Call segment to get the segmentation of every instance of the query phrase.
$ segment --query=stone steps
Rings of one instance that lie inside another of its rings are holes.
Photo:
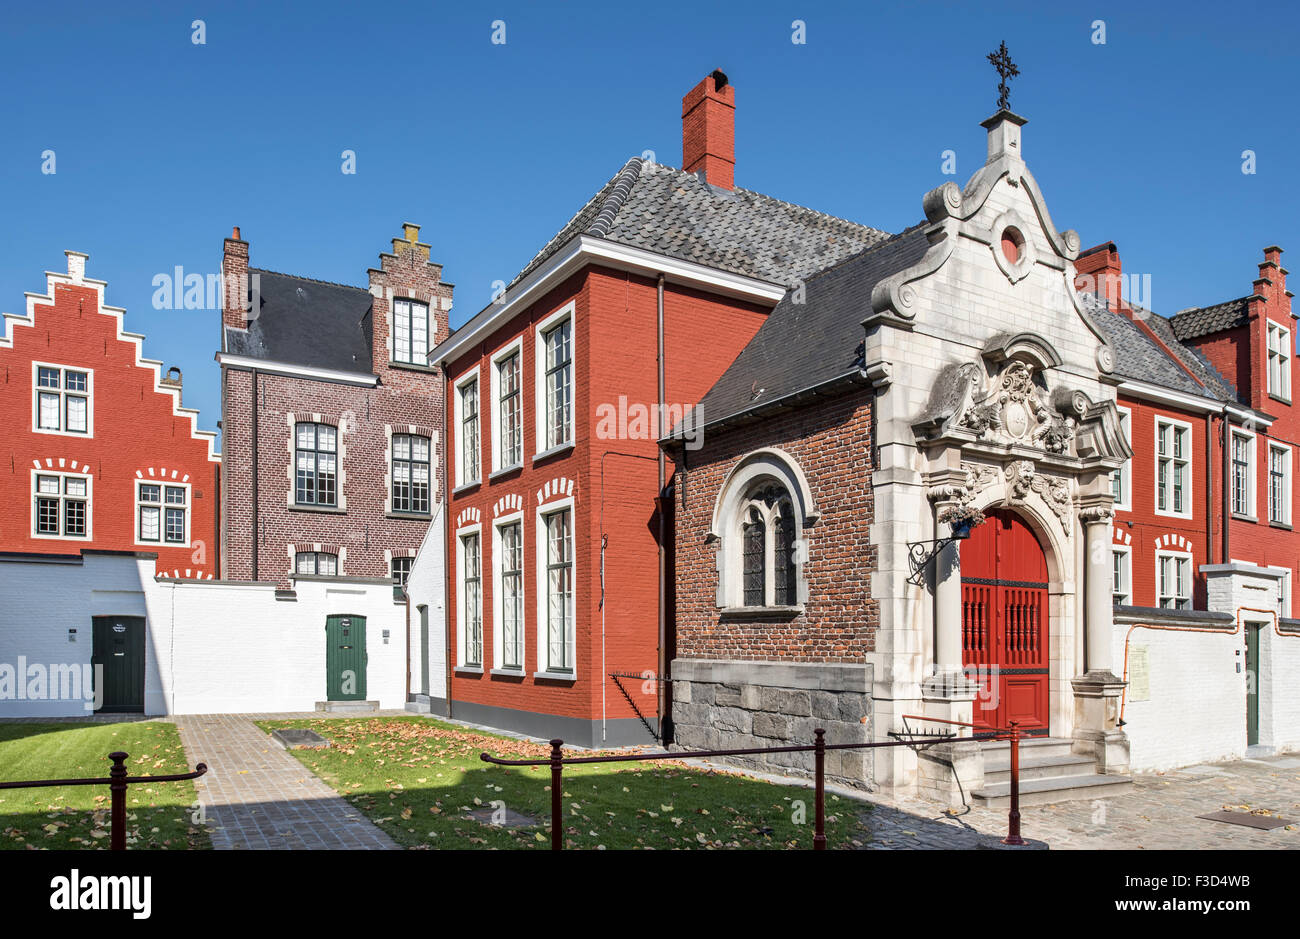
[[[1090,774],[1096,766],[1092,757],[1074,754],[1043,756],[1022,753],[1020,761],[1020,779],[1022,784],[1034,780]],[[1010,755],[1005,753],[998,755],[986,755],[984,767],[985,786],[1001,783],[1010,783]]]
[[[380,705],[378,701],[318,701],[315,705],[315,711],[322,712],[357,714],[372,714],[380,712]]]
[[[1020,806],[1053,804],[1059,802],[1110,797],[1124,793],[1132,787],[1132,779],[1126,776],[1114,776],[1089,773],[1076,775],[1051,777],[1031,780],[1020,780]],[[986,783],[983,789],[971,793],[971,799],[974,806],[994,809],[1007,809],[1010,804],[1010,782],[990,783]]]

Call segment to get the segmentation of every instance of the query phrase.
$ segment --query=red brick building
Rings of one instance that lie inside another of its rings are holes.
[[[881,232],[733,186],[735,89],[716,71],[683,98],[683,171],[633,158],[608,182],[514,279],[504,294],[430,353],[448,376],[448,539],[451,714],[456,717],[587,745],[650,741],[637,716],[656,728],[666,686],[634,676],[659,677],[673,657],[671,480],[675,467],[655,442],[675,423],[688,435],[702,418],[694,406],[755,334],[776,302],[809,271],[878,241]]]
[[[1125,606],[1206,609],[1209,580],[1250,567],[1271,582],[1253,603],[1276,607],[1281,618],[1291,617],[1290,587],[1300,556],[1300,539],[1294,533],[1293,451],[1300,426],[1292,405],[1295,327],[1278,247],[1266,248],[1251,294],[1218,304],[1185,310],[1166,318],[1130,303],[1121,287],[1126,283],[1115,244],[1106,243],[1083,253],[1076,264],[1079,288],[1097,295],[1106,305],[1097,314],[1121,349],[1117,403],[1136,456],[1114,476],[1114,537],[1115,603]]]
[[[430,260],[430,246],[418,241],[419,227],[408,223],[361,287],[326,282],[250,267],[249,245],[237,230],[224,243],[222,270],[226,285],[220,352],[224,459],[221,555],[228,579],[274,581],[286,587],[300,577],[387,578],[403,583],[416,552],[442,501],[442,378],[425,361],[428,350],[446,337],[454,285],[442,281],[441,266]]]
[[[0,343],[0,370],[4,383],[3,407],[0,411],[0,439],[5,450],[5,469],[0,475],[0,551],[27,554],[70,555],[87,549],[157,553],[157,573],[168,577],[210,579],[221,575],[218,545],[220,458],[215,449],[215,434],[197,429],[197,411],[181,406],[181,373],[142,356],[143,337],[124,330],[125,311],[105,304],[106,283],[85,277],[86,255],[67,250],[67,273],[47,272],[45,294],[27,293],[25,315],[5,314]]]

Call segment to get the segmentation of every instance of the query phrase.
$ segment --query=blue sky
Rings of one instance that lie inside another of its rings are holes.
[[[737,88],[737,184],[894,232],[921,219],[922,193],[943,182],[941,154],[952,149],[961,183],[984,161],[983,119],[994,111],[996,77],[983,57],[1005,39],[1023,75],[1012,82],[1012,108],[1027,118],[1023,148],[1059,227],[1079,230],[1084,246],[1114,239],[1129,273],[1150,274],[1155,308],[1164,313],[1248,294],[1265,244],[1300,250],[1293,165],[1298,146],[1294,44],[1300,15],[1285,6],[1084,4],[878,2],[840,5],[794,0],[732,4],[495,3],[225,4],[204,0],[187,4],[85,5],[75,3],[9,8],[0,42],[0,116],[1,310],[21,312],[24,292],[44,289],[43,270],[63,270],[65,248],[88,252],[88,275],[108,281],[108,302],[127,308],[127,329],[146,334],[145,353],[184,370],[186,404],[202,408],[201,427],[218,422],[217,312],[153,310],[153,277],[162,271],[217,272],[223,236],[240,225],[256,266],[358,285],[405,220],[417,222],[456,291],[453,327],[487,303],[495,280],[508,280],[628,157],[653,149],[661,162],[680,166],[680,99],[704,74],[721,66]],[[341,173],[343,150],[356,151],[356,174]],[[790,42],[795,19],[806,22],[806,45]],[[1242,151],[1256,153],[1256,173],[1242,173]],[[193,20],[204,20],[206,44],[192,43]],[[505,45],[490,42],[496,19],[506,23]],[[55,151],[55,174],[41,173],[45,150]],[[1106,44],[1093,43],[1095,19],[1105,21]]]

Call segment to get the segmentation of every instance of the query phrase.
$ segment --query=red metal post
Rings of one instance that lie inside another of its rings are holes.
[[[1006,845],[1021,846],[1026,844],[1020,833],[1019,788],[1019,747],[1020,733],[1017,720],[1010,722],[1010,804],[1008,822],[1008,836],[1002,841]]]
[[[812,848],[816,851],[824,851],[826,846],[825,827],[825,782],[824,773],[825,751],[824,729],[815,729],[815,834]]]
[[[125,850],[125,832],[126,826],[125,797],[128,785],[126,781],[127,771],[124,762],[128,757],[128,753],[117,751],[109,754],[109,758],[114,762],[110,770],[110,779],[109,783],[111,802],[110,849],[116,851]]]
[[[552,839],[551,850],[558,851],[563,850],[564,842],[562,791],[563,787],[562,776],[563,770],[562,739],[552,739],[550,760],[551,772],[551,791]]]

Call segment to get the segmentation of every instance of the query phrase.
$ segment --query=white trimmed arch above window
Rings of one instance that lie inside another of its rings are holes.
[[[802,606],[809,595],[804,569],[809,556],[808,533],[819,517],[806,478],[797,462],[783,450],[767,449],[748,454],[729,472],[717,498],[709,540],[718,546],[718,574],[717,606],[725,611],[790,611]]]

